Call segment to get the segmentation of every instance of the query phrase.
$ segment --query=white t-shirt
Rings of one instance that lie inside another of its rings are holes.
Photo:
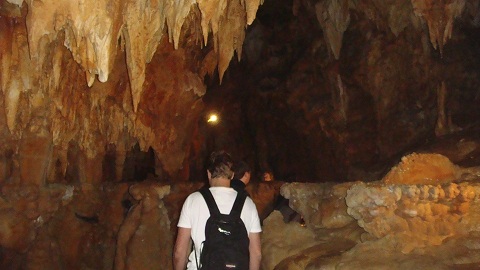
[[[191,236],[195,246],[197,259],[199,265],[201,244],[205,239],[205,228],[207,220],[210,216],[209,210],[205,200],[200,192],[194,192],[188,196],[182,208],[182,209],[177,227],[188,228],[195,228],[191,230]],[[225,187],[209,187],[211,192],[219,209],[222,214],[229,214],[235,200],[237,193],[233,188]],[[251,198],[247,196],[246,200],[241,213],[241,217],[246,227],[247,233],[258,233],[262,231],[257,210],[255,205]],[[197,266],[195,262],[195,254],[192,250],[189,257],[189,261],[187,265],[187,270],[196,270]]]

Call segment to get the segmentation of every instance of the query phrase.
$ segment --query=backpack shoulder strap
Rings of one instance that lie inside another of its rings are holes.
[[[247,195],[247,193],[245,192],[238,192],[230,214],[235,216],[240,217]]]
[[[204,187],[199,190],[206,202],[209,209],[210,213],[211,216],[216,215],[220,215],[220,212],[218,207],[215,201],[213,196],[208,187]]]

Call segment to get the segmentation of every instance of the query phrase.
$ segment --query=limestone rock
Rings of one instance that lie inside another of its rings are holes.
[[[350,22],[349,5],[348,0],[344,0],[338,1],[319,1],[315,6],[317,19],[322,27],[324,32],[325,38],[330,47],[335,59],[339,59],[340,55],[340,51],[342,46],[343,34],[346,30]]]
[[[465,6],[466,1],[464,0],[431,1],[425,0],[411,0],[415,14],[424,18],[427,22],[429,30],[430,41],[435,48],[439,48],[441,53],[443,51],[443,47],[449,38],[451,38],[454,20],[461,14]]]
[[[417,268],[428,269],[452,269],[452,267],[470,267],[480,261],[480,257],[476,256],[477,247],[465,239],[478,239],[478,226],[475,225],[480,217],[478,203],[480,187],[477,181],[467,182],[457,182],[456,169],[464,172],[475,171],[456,167],[446,157],[435,154],[413,154],[403,158],[403,163],[391,170],[408,172],[397,176],[396,180],[391,182],[379,181],[368,183],[359,181],[335,185],[324,183],[315,184],[301,183],[284,184],[281,189],[282,194],[290,200],[291,207],[305,217],[307,233],[302,235],[301,241],[305,243],[301,252],[299,247],[294,251],[282,254],[283,259],[279,263],[278,256],[270,253],[274,246],[287,246],[297,242],[292,239],[285,240],[279,236],[275,240],[271,235],[284,230],[296,231],[299,224],[295,222],[286,224],[279,222],[279,214],[273,214],[266,220],[263,247],[268,251],[265,255],[265,262],[269,262],[268,269],[320,269],[328,268],[359,269],[375,267],[393,269]],[[422,184],[427,174],[433,175],[430,179],[436,179],[435,184]],[[336,216],[344,217],[342,222],[330,223],[331,219]],[[344,247],[326,244],[331,242],[348,243]],[[344,203],[330,203],[329,198],[334,198]],[[275,226],[270,225],[276,220]]]
[[[307,227],[317,229],[335,229],[345,227],[355,221],[347,213],[347,206],[345,203],[345,197],[351,183],[343,185],[334,185],[329,183],[317,184],[307,184],[293,183],[281,186],[281,193],[285,198],[289,199],[289,206],[302,215],[305,220]]]
[[[421,154],[413,153],[402,158],[401,162],[390,171],[382,180],[387,184],[430,184],[432,185],[448,183],[457,178],[459,170],[447,157],[437,154]]]
[[[170,221],[164,204],[161,199],[170,192],[170,187],[157,185],[153,183],[144,183],[130,186],[130,193],[135,199],[139,201],[129,212],[124,222],[120,227],[117,242],[117,246],[114,269],[118,270],[129,269],[152,269],[160,267],[171,268],[172,249],[172,238],[170,230]]]
[[[285,224],[282,215],[279,211],[274,211],[264,222],[262,237],[262,269],[274,269],[277,264],[284,259],[298,253],[304,249],[313,246],[319,242],[315,238],[315,234],[307,227],[302,227],[299,223],[295,222]]]
[[[178,48],[181,30],[187,16],[197,1],[193,0],[174,3],[166,0],[144,1],[129,1],[113,0],[91,1],[40,1],[30,0],[26,2],[30,10],[27,21],[30,52],[36,63],[42,63],[46,57],[46,48],[63,30],[65,34],[65,46],[72,52],[74,59],[85,69],[86,79],[90,87],[93,83],[97,74],[100,82],[107,81],[117,54],[120,34],[125,39],[130,80],[131,82],[134,112],[136,110],[142,93],[145,73],[145,64],[150,61],[164,33],[163,28],[167,24],[170,41]],[[208,33],[212,30],[218,53],[219,62],[220,80],[233,55],[234,49],[241,55],[241,46],[243,42],[244,28],[247,24],[251,24],[261,2],[257,0],[246,0],[241,7],[239,1],[227,2],[212,1],[208,3],[198,0],[198,7],[203,14],[202,27],[205,45],[208,39]],[[9,1],[21,7],[24,1]],[[239,21],[224,20],[223,17],[231,17]]]

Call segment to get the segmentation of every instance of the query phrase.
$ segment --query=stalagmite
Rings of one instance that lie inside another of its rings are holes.
[[[170,223],[165,205],[162,199],[170,193],[170,186],[163,186],[153,183],[144,182],[140,184],[132,185],[129,190],[130,195],[139,202],[131,208],[130,213],[119,229],[116,254],[113,269],[117,270],[130,269],[151,269],[160,267],[166,269],[172,269],[171,264],[171,252]]]
[[[348,104],[348,95],[346,91],[340,75],[338,74],[337,73],[337,78],[338,94],[337,99],[334,103],[334,104],[338,104],[340,116],[344,124],[345,123],[347,122]]]
[[[446,134],[448,129],[447,124],[448,126],[446,115],[445,103],[446,101],[446,89],[445,82],[442,82],[440,87],[437,90],[437,121],[435,129],[435,133],[438,137],[439,136]]]

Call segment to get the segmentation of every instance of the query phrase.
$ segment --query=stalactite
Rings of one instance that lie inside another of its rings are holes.
[[[317,19],[321,26],[324,32],[324,37],[334,55],[335,59],[339,59],[342,45],[343,35],[347,28],[350,22],[349,5],[349,0],[329,0],[327,1],[322,1],[318,2],[315,6]]]
[[[264,3],[264,0],[246,0],[242,0],[242,5],[245,5],[247,15],[247,19],[246,23],[250,26],[253,22],[256,16],[256,13],[260,5]]]
[[[181,29],[188,14],[193,4],[195,4],[195,0],[186,0],[184,1],[168,1],[167,4],[166,16],[166,20],[169,30],[169,40],[174,43],[174,48],[178,50],[179,41],[180,37]]]
[[[11,44],[2,44],[3,50],[1,60],[2,68],[1,72],[2,86],[4,97],[7,125],[11,133],[18,137],[20,133],[16,127],[18,124],[17,114],[19,110],[19,105],[20,99],[23,93],[32,88],[32,81],[36,81],[38,75],[33,68],[30,60],[28,56],[28,48],[26,36],[23,28],[19,25],[17,25],[11,30],[11,36],[5,40],[11,41]],[[23,110],[27,110],[27,108],[23,108]]]
[[[131,86],[133,105],[134,110],[136,113],[143,89],[143,84],[145,80],[145,73],[146,63],[150,61],[154,53],[163,34],[164,21],[166,16],[162,11],[165,10],[166,1],[132,1],[128,3],[124,17],[126,25],[123,36],[125,40],[127,61]]]
[[[390,29],[395,36],[398,36],[411,22],[411,18],[410,14],[412,13],[412,8],[411,4],[407,1],[394,1],[391,6],[389,11],[388,24]]]
[[[214,1],[206,0],[198,0],[198,6],[201,11],[202,15],[201,25],[203,34],[204,42],[205,46],[207,44],[209,32],[212,31],[214,37],[218,34],[219,18],[222,13],[223,14],[227,4],[227,0],[212,0]]]
[[[29,12],[27,16],[27,25],[29,36],[29,42],[31,57],[40,64],[45,56],[41,53],[42,39],[46,38],[48,43],[56,39],[59,32],[65,31],[65,46],[71,51],[74,58],[84,69],[85,71],[98,76],[99,81],[104,82],[108,79],[109,74],[112,68],[112,62],[115,58],[118,33],[122,24],[120,17],[122,13],[122,2],[113,0],[88,1],[56,1],[50,0],[44,1],[28,0]],[[88,74],[87,83],[92,84],[92,77]]]
[[[221,17],[219,23],[219,27],[217,47],[218,55],[218,69],[221,82],[224,73],[228,66],[231,59],[236,51],[239,59],[241,59],[242,47],[245,36],[244,28],[246,23],[243,8],[238,1],[230,1],[227,6],[226,15]]]
[[[104,82],[108,80],[117,51],[118,38],[122,30],[125,41],[134,112],[138,108],[145,78],[145,66],[151,59],[163,34],[163,29],[165,22],[168,27],[169,39],[178,50],[182,26],[193,5],[197,4],[202,15],[201,25],[205,44],[207,43],[209,33],[212,32],[216,50],[218,50],[218,60],[220,80],[233,55],[233,51],[237,51],[240,58],[244,36],[245,26],[252,24],[262,0],[241,0],[229,1],[223,0],[211,1],[197,0],[181,1],[159,0],[124,1],[117,0],[83,1],[77,0],[47,1],[27,0],[29,11],[27,18],[27,23],[30,48],[30,53],[35,63],[42,63],[45,55],[42,51],[42,47],[55,40],[61,31],[65,31],[65,46],[71,51],[74,58],[84,69],[88,86],[92,86],[97,74],[99,81]],[[14,0],[8,2],[21,6],[24,1]],[[219,44],[218,40],[229,43]],[[227,32],[219,32],[220,28]]]
[[[429,29],[430,41],[435,49],[439,48],[441,54],[443,54],[443,48],[447,41],[451,37],[454,20],[461,14],[465,6],[465,0],[445,0],[441,1],[423,0],[411,0],[412,5],[416,16],[423,17],[426,21]]]

